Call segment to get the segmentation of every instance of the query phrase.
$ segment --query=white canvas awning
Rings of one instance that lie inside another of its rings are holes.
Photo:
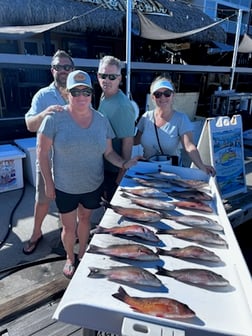
[[[238,52],[243,53],[251,53],[252,51],[252,39],[245,33],[240,43],[238,48]]]
[[[144,38],[155,40],[167,40],[176,39],[192,35],[213,27],[219,24],[225,22],[226,18],[220,21],[212,23],[212,24],[202,27],[188,31],[178,33],[169,31],[160,27],[147,18],[145,14],[144,16],[141,12],[137,11],[137,14],[139,18],[141,25],[140,32],[140,36]]]

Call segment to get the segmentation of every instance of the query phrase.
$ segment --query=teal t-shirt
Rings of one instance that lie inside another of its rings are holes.
[[[116,152],[121,156],[122,143],[122,139],[128,137],[133,137],[135,132],[135,112],[129,98],[119,89],[118,93],[108,98],[101,97],[100,104],[97,110],[102,113],[108,119],[113,130],[115,134],[115,137],[112,141],[113,147]],[[114,166],[105,160],[105,170],[114,172],[118,172],[119,168]]]

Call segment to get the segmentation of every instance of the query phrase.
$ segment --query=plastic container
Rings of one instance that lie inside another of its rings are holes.
[[[33,138],[27,138],[15,140],[14,141],[19,148],[26,153],[26,157],[24,161],[24,175],[31,185],[36,186],[36,137],[31,137]]]
[[[22,159],[26,157],[25,153],[13,145],[0,145],[0,192],[4,192],[22,188],[24,186],[23,177],[23,170]]]

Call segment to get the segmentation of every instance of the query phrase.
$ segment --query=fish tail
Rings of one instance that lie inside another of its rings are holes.
[[[124,192],[120,195],[125,198],[130,198],[130,196],[126,193]],[[121,188],[120,190],[122,190]]]
[[[157,234],[170,234],[169,231],[170,230],[164,229],[158,229],[156,233]]]
[[[112,208],[112,206],[105,198],[101,197],[101,200],[100,205],[105,207],[106,208]]]
[[[124,291],[123,287],[120,286],[118,289],[118,292],[111,295],[115,298],[116,298],[121,301],[126,302],[127,298],[129,297],[125,290]]]
[[[85,252],[92,253],[99,253],[99,247],[95,245],[89,245],[89,249]]]
[[[105,276],[105,274],[103,274],[101,269],[94,267],[89,267],[90,273],[89,272],[88,277],[93,278],[104,278]]]
[[[157,266],[157,270],[158,270],[156,273],[156,274],[161,275],[169,276],[169,271],[164,268],[160,266]]]
[[[160,255],[168,255],[168,253],[166,252],[169,252],[161,248],[158,248],[157,246],[156,251],[157,249],[157,254]]]
[[[172,215],[169,214],[165,211],[160,211],[161,214],[164,219],[172,219]]]

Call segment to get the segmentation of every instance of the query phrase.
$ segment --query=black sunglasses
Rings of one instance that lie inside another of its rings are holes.
[[[72,89],[70,90],[69,90],[72,96],[75,97],[80,97],[78,96],[82,95],[86,97],[91,96],[92,94],[92,89]]]
[[[63,70],[68,72],[72,70],[73,68],[73,66],[72,65],[64,64],[66,65],[54,64],[56,65],[52,65],[52,68],[57,71],[61,71]]]
[[[172,93],[172,91],[168,90],[163,91],[165,92],[157,91],[152,94],[156,97],[154,98],[161,98],[162,94],[163,95],[166,97],[170,97]]]
[[[119,78],[120,74],[106,74],[98,73],[99,78],[104,79],[108,78],[109,80],[114,81],[118,76]]]

